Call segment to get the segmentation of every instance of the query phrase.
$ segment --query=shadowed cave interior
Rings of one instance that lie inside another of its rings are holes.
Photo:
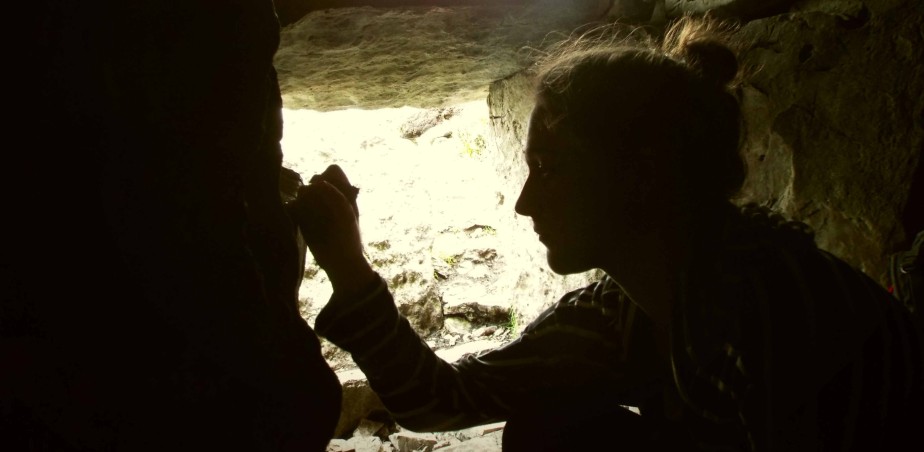
[[[551,272],[528,220],[514,215],[513,206],[528,171],[521,154],[532,97],[527,66],[549,38],[587,24],[617,21],[656,32],[675,17],[706,12],[740,20],[741,62],[754,70],[739,90],[748,134],[742,148],[750,173],[738,201],[763,204],[810,224],[820,245],[889,287],[888,256],[908,248],[915,233],[924,229],[921,152],[924,134],[922,19],[913,0],[753,0],[693,1],[657,0],[356,1],[241,1],[227,2],[43,2],[27,60],[29,100],[16,113],[16,124],[30,139],[28,149],[12,151],[23,169],[5,180],[10,215],[2,323],[4,360],[9,363],[0,399],[9,450],[111,450],[262,449],[268,444],[297,444],[307,449],[431,450],[463,444],[499,451],[499,424],[454,434],[418,435],[397,428],[347,354],[307,329],[331,293],[325,277],[309,255],[300,288],[285,283],[299,271],[277,190],[280,164],[307,179],[333,162],[342,166],[361,189],[359,203],[366,255],[393,290],[400,311],[445,359],[493,347],[508,341],[558,296],[600,276],[595,272],[564,277]]]

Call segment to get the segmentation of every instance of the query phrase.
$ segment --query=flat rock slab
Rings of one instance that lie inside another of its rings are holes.
[[[603,2],[590,0],[554,1],[545,0],[524,5],[490,5],[457,7],[363,8],[343,8],[315,11],[282,30],[280,45],[275,58],[284,105],[294,109],[335,110],[349,108],[367,109],[408,106],[432,107],[484,98],[490,83],[514,73],[524,65],[524,46],[538,46],[551,30],[569,30],[602,14]]]

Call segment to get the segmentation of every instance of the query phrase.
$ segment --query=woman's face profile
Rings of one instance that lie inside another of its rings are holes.
[[[551,269],[560,274],[576,273],[603,266],[607,260],[613,258],[608,245],[622,228],[618,222],[620,199],[625,195],[620,177],[611,167],[612,158],[595,158],[596,152],[580,149],[566,130],[563,122],[556,121],[540,100],[530,118],[524,155],[529,170],[529,174],[516,205],[517,213],[531,218],[539,239],[547,248],[547,259]]]

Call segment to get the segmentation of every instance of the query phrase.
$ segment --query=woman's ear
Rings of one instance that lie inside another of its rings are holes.
[[[655,197],[655,193],[664,178],[659,169],[655,159],[652,154],[655,150],[645,148],[638,150],[636,154],[628,161],[625,170],[626,176],[632,181],[631,185],[634,192],[634,198],[643,203],[654,202],[659,202]]]
[[[664,161],[663,156],[656,154],[659,150],[651,148],[640,149],[625,169],[624,173],[628,179],[627,184],[630,195],[631,210],[636,218],[632,222],[640,233],[651,229],[664,220],[664,216],[672,209],[672,201],[669,196],[678,188],[674,166]]]

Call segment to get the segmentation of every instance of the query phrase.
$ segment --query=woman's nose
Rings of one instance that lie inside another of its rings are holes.
[[[532,178],[528,177],[522,189],[515,206],[515,212],[520,215],[527,216],[533,216],[535,212],[535,207]]]

